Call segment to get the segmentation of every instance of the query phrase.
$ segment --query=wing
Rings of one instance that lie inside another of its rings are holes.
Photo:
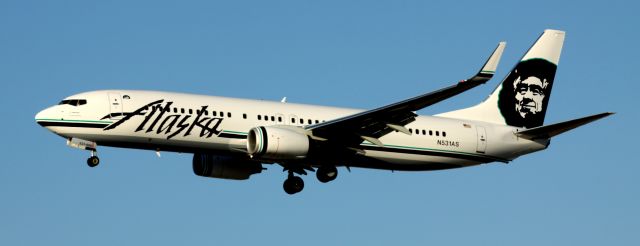
[[[360,144],[364,139],[378,145],[383,144],[377,139],[395,130],[409,134],[411,134],[404,126],[414,121],[416,116],[415,111],[434,104],[459,94],[486,82],[491,79],[496,69],[505,46],[506,42],[500,42],[499,44],[482,68],[477,74],[469,79],[461,81],[454,85],[432,92],[374,109],[306,127],[306,129],[311,131],[313,136],[320,139],[325,139],[332,142],[347,146],[355,146]]]

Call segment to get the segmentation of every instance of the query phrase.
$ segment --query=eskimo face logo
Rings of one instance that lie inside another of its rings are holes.
[[[515,110],[519,113],[522,118],[526,118],[530,115],[534,115],[542,112],[543,101],[545,97],[545,91],[549,84],[547,79],[542,79],[532,76],[523,80],[519,76],[514,82],[514,90],[516,102],[515,105]]]
[[[539,126],[543,124],[547,106],[556,69],[556,65],[548,61],[541,59],[534,59],[520,62],[503,83],[503,87],[500,94],[499,108],[508,125],[529,128]]]

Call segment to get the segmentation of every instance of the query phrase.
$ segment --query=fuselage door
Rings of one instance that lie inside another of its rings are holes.
[[[117,93],[109,93],[108,95],[109,99],[110,111],[111,119],[117,118],[121,118],[123,116],[122,114],[123,110],[122,99],[121,94]]]
[[[480,126],[476,126],[477,132],[477,152],[480,153],[485,153],[487,145],[487,140],[486,131],[485,127]]]

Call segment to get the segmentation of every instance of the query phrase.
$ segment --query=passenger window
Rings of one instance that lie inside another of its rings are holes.
[[[261,120],[261,115],[257,115],[257,119],[260,120]]]
[[[426,132],[423,128],[422,133],[422,135],[426,135]]]
[[[273,116],[271,116],[271,121],[275,121],[275,117]]]
[[[229,112],[227,112],[227,117],[231,118],[231,113]]]
[[[222,111],[219,112],[220,116],[220,117],[224,117],[224,112]]]
[[[178,112],[177,108],[174,107],[173,110],[174,113],[177,113]]]
[[[436,131],[436,136],[439,136],[439,131]]]
[[[282,118],[280,115],[278,118],[278,122],[282,122]]]
[[[247,119],[247,114],[243,114],[243,119]]]
[[[310,119],[309,118],[307,122],[309,123],[307,124],[312,124],[312,120]]]
[[[446,137],[446,132],[443,131],[442,134],[443,137]]]
[[[295,118],[291,118],[291,123],[295,124]]]
[[[433,134],[432,130],[429,130],[429,135],[432,136]]]
[[[409,129],[409,132],[412,133],[413,133],[413,131],[410,127]]]
[[[318,124],[319,122],[319,120],[315,120],[315,123]]]
[[[190,109],[188,110],[189,114],[193,114],[193,113],[192,109]]]
[[[170,112],[170,106],[169,108],[168,106],[164,108],[165,113],[166,112]]]
[[[304,124],[304,121],[301,117],[300,122],[300,124]]]
[[[212,116],[217,116],[217,112],[216,111],[212,111]]]
[[[185,109],[183,108],[181,108],[181,113],[184,114],[185,113]]]
[[[204,110],[204,115],[207,116],[208,116],[208,111],[206,110]]]
[[[266,115],[264,115],[264,120],[267,121],[269,120],[269,117]]]

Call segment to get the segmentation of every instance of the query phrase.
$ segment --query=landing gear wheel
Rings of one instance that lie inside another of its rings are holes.
[[[93,167],[97,166],[100,162],[99,158],[97,156],[93,156],[87,159],[87,163],[89,167]]]
[[[291,176],[284,181],[283,186],[284,189],[286,193],[291,195],[299,192],[303,190],[304,186],[304,182],[302,178],[295,176]]]
[[[316,171],[316,176],[319,181],[323,183],[326,183],[332,181],[336,179],[338,174],[337,168],[334,166],[320,166]]]

